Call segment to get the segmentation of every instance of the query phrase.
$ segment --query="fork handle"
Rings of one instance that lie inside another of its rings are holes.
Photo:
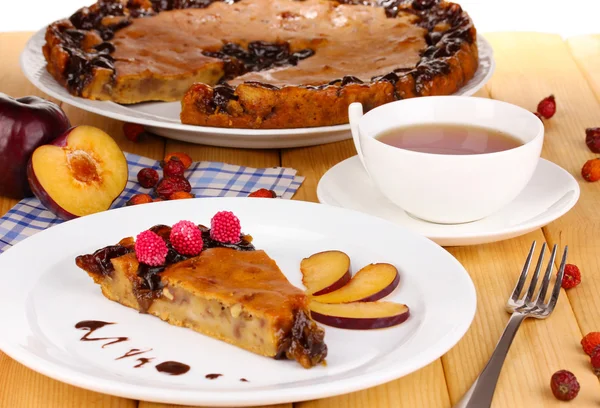
[[[511,316],[503,333],[488,363],[474,383],[459,402],[452,408],[487,408],[491,407],[492,400],[502,367],[510,347],[518,329],[523,321],[527,316],[518,312],[514,312]]]

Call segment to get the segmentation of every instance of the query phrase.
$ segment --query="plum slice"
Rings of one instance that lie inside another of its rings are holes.
[[[311,315],[314,320],[323,324],[338,328],[357,330],[365,330],[385,328],[401,324],[408,319],[410,314],[408,306],[402,304],[390,302],[361,302],[338,304],[325,304],[312,300],[310,304]]]
[[[319,296],[314,297],[314,300],[323,303],[337,303],[366,302],[372,302],[381,299],[389,294],[398,286],[400,279],[397,269],[393,265],[385,263],[374,263],[366,266],[356,273],[354,277],[344,286],[332,292]]]
[[[70,219],[109,209],[112,203],[125,188],[128,177],[128,166],[124,154],[116,143],[108,134],[97,128],[89,126],[78,126],[70,129],[49,145],[40,146],[33,153],[27,168],[28,181],[33,192],[47,209],[63,219]]]
[[[335,250],[331,250],[314,254],[309,257],[302,260],[300,266],[302,274],[302,281],[307,289],[307,293],[316,296],[325,294],[334,291],[343,286],[350,280],[350,258],[343,252]]]

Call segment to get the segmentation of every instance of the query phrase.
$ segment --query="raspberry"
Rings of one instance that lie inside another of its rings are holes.
[[[227,211],[221,211],[216,213],[211,220],[211,229],[210,234],[211,238],[219,242],[226,243],[236,243],[240,241],[241,231],[241,227],[239,219],[231,212]]]
[[[586,162],[582,169],[582,176],[586,181],[591,182],[595,182],[600,180],[600,158],[596,158]]]
[[[187,169],[191,166],[192,162],[192,160],[190,156],[185,153],[179,152],[175,152],[173,153],[169,153],[164,159],[165,163],[166,162],[170,161],[171,158],[175,157],[179,159],[183,164],[185,169]]]
[[[251,193],[247,196],[250,197],[271,198],[275,198],[277,197],[276,193],[272,190],[262,188]]]
[[[595,127],[597,128],[590,128],[586,129],[586,143],[590,150],[595,153],[600,153],[600,127]]]
[[[556,103],[555,98],[552,94],[538,103],[537,111],[543,118],[549,119],[553,117],[556,111]]]
[[[575,398],[580,390],[580,386],[574,374],[569,371],[565,370],[560,370],[553,374],[551,381],[551,388],[554,395],[557,399],[564,401],[569,401]]]
[[[591,356],[592,353],[596,347],[600,345],[600,332],[591,332],[587,334],[586,334],[581,341],[581,344],[585,353]]]
[[[141,233],[136,237],[135,248],[136,256],[139,262],[152,266],[159,266],[164,264],[167,256],[168,250],[166,243],[158,234],[148,230]]]
[[[195,198],[195,196],[194,194],[183,191],[178,191],[170,195],[169,200],[175,200],[182,199]]]
[[[142,187],[147,188],[152,188],[157,184],[159,180],[159,176],[157,171],[151,168],[143,168],[138,172],[137,177],[139,183]]]
[[[149,203],[153,202],[153,200],[151,196],[147,194],[138,194],[133,196],[127,201],[125,205],[128,206]]]
[[[565,289],[569,289],[575,287],[581,283],[581,274],[579,268],[575,265],[571,264],[567,264],[565,267],[563,279],[561,285]]]
[[[600,346],[597,346],[594,350],[591,355],[591,363],[594,370],[594,372],[599,378],[600,376]]]
[[[170,234],[170,240],[175,250],[181,254],[186,255],[194,256],[199,254],[203,247],[203,243],[202,234],[199,228],[191,221],[181,221],[173,225]]]
[[[138,142],[141,136],[145,131],[145,129],[143,125],[131,123],[124,123],[123,126],[123,130],[125,137],[129,140],[133,142]]]
[[[191,192],[191,186],[187,179],[180,177],[164,177],[158,184],[155,188],[155,192],[158,197],[168,200],[173,193],[180,191]]]
[[[183,163],[178,157],[173,157],[168,160],[170,161],[165,161],[161,162],[161,166],[163,169],[164,177],[184,177],[185,167]]]

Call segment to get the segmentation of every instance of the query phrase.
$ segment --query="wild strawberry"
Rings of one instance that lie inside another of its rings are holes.
[[[571,264],[567,264],[565,267],[563,279],[561,285],[565,289],[569,289],[575,287],[581,283],[581,274],[579,268],[575,265]]]
[[[163,170],[164,177],[184,177],[185,167],[181,160],[176,157],[172,157],[168,161],[164,161],[160,163]]]
[[[133,142],[138,142],[140,138],[144,133],[145,129],[143,125],[132,123],[123,123],[123,130],[125,137],[129,140]]]
[[[149,230],[147,230],[139,234],[136,238],[135,247],[134,245],[136,256],[139,262],[152,266],[159,266],[164,264],[168,252],[168,248],[165,241],[157,234]]]
[[[180,191],[191,192],[191,186],[188,180],[182,177],[166,177],[161,180],[155,188],[155,192],[158,197],[168,200],[173,193]]]
[[[277,197],[276,193],[272,190],[262,188],[251,193],[247,196],[250,197],[271,198],[275,198]]]
[[[142,187],[147,188],[152,188],[158,183],[159,179],[159,175],[157,171],[151,168],[143,168],[138,172],[137,177],[139,183]]]
[[[591,332],[587,334],[586,334],[581,341],[581,344],[585,353],[591,356],[591,355],[595,348],[599,346],[600,344],[600,332]]]
[[[181,152],[176,152],[172,153],[169,153],[164,159],[165,162],[168,162],[171,158],[176,157],[183,163],[185,169],[187,169],[191,166],[192,162],[192,160],[190,156],[185,153]]]
[[[125,205],[128,206],[149,203],[153,202],[153,200],[151,196],[147,194],[138,194],[133,196],[127,201]]]
[[[553,117],[556,111],[556,103],[555,98],[552,94],[542,100],[538,105],[537,111],[540,115],[546,119],[549,119]]]
[[[591,355],[591,363],[594,370],[594,372],[599,378],[600,376],[600,346],[597,346],[594,350]]]
[[[596,158],[586,162],[582,169],[582,176],[586,181],[591,182],[595,182],[600,180],[600,158]]]
[[[590,128],[586,129],[586,143],[590,150],[595,153],[600,153],[600,127],[595,127],[597,128]]]
[[[211,224],[210,237],[216,241],[226,243],[236,243],[240,241],[241,231],[241,227],[239,219],[231,212],[227,211],[221,211],[216,213],[211,220]]]
[[[551,378],[551,388],[554,395],[557,399],[564,401],[569,401],[573,399],[577,396],[580,389],[580,386],[574,374],[569,371],[565,370],[560,370],[553,374]]]
[[[202,234],[199,228],[193,222],[184,220],[177,223],[172,227],[169,238],[175,250],[181,254],[186,255],[194,256],[199,254],[203,247],[203,243]]]
[[[182,199],[195,198],[195,195],[191,193],[183,191],[177,191],[170,195],[169,200],[175,200]]]

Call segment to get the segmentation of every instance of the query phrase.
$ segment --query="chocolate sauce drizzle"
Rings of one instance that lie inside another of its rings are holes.
[[[89,331],[84,336],[80,338],[80,341],[100,341],[111,340],[102,346],[102,349],[110,345],[129,340],[128,337],[113,337],[91,338],[90,336],[97,330],[108,325],[116,324],[116,323],[93,320],[84,320],[76,324],[75,328]],[[155,367],[157,371],[166,373],[172,375],[179,375],[184,374],[190,370],[190,366],[176,361],[167,361],[159,364]],[[126,358],[132,357],[152,351],[152,349],[144,350],[133,348],[128,351],[120,357],[115,358],[115,360],[120,360]],[[139,363],[134,366],[134,368],[140,368],[154,359],[154,357],[141,357],[137,359]]]
[[[214,373],[212,374],[208,374],[204,377],[211,380],[217,379],[217,378],[222,376],[222,374]]]
[[[163,11],[193,8],[205,8],[218,1],[233,4],[239,0],[150,0],[150,3],[137,0],[128,0],[126,7],[119,0],[103,0],[89,7],[84,7],[72,15],[67,22],[54,24],[50,28],[61,41],[62,48],[69,56],[69,62],[65,73],[67,86],[72,93],[79,95],[92,78],[96,67],[112,70],[114,79],[114,59],[111,55],[115,49],[111,41],[115,32],[131,24],[134,18],[141,18],[154,15]],[[335,0],[340,3],[354,5],[358,4],[384,8],[387,18],[395,18],[402,12],[414,14],[420,18],[417,24],[428,31],[426,38],[428,46],[422,53],[420,61],[413,70],[400,69],[371,78],[371,82],[386,81],[395,84],[402,75],[410,75],[414,78],[416,95],[421,95],[427,83],[437,75],[448,74],[450,66],[444,59],[459,51],[463,42],[471,43],[475,40],[471,21],[459,5],[443,3],[439,0]],[[225,44],[220,50],[206,51],[205,55],[223,59],[225,73],[222,82],[247,72],[264,70],[280,66],[295,65],[301,60],[315,54],[313,49],[305,49],[291,54],[288,43],[271,43],[258,41],[249,44],[248,50],[235,43]],[[237,98],[232,88],[226,85],[215,87],[212,105],[213,109],[226,107],[228,102]],[[322,89],[329,86],[343,86],[354,83],[362,83],[358,78],[344,77],[319,86],[303,86],[307,89]],[[445,23],[450,27],[445,30],[433,30],[441,23]],[[271,89],[272,85],[261,83],[253,84]],[[91,47],[84,49],[82,44],[92,43]]]
[[[87,321],[82,321],[76,324],[75,328],[88,331],[85,335],[81,337],[80,341],[102,341],[109,340],[109,342],[102,345],[102,348],[128,340],[128,337],[109,337],[91,338],[90,336],[97,330],[105,326],[114,324],[114,323],[92,320],[85,320]]]
[[[166,361],[155,366],[156,370],[163,373],[171,375],[180,375],[184,374],[190,370],[190,366],[179,362],[173,361]]]

